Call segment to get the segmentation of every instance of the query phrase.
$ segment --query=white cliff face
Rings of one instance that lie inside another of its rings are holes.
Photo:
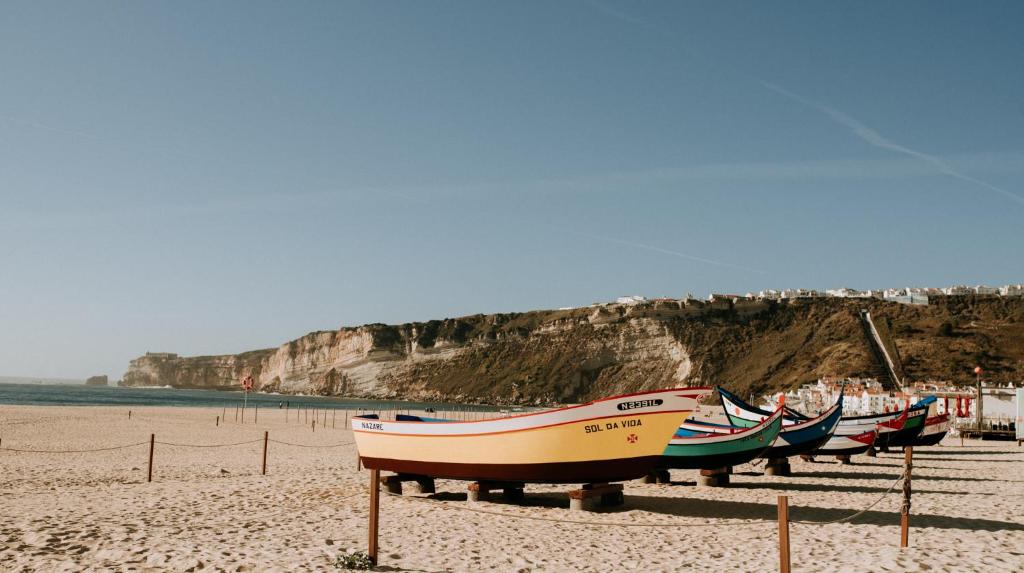
[[[486,325],[458,326],[440,334],[436,324],[432,332],[415,326],[388,327],[380,325],[313,333],[258,355],[242,355],[152,360],[146,357],[133,361],[130,383],[190,387],[235,388],[242,376],[253,374],[258,391],[385,398],[405,397],[430,399],[478,397],[495,400],[513,400],[513,396],[549,402],[570,398],[549,392],[565,381],[574,396],[587,397],[686,384],[691,370],[690,355],[659,319],[646,317],[626,318],[618,311],[606,313],[599,321],[585,313],[503,330],[492,317]],[[540,385],[545,387],[544,397],[538,397]],[[458,340],[440,335],[454,333]]]

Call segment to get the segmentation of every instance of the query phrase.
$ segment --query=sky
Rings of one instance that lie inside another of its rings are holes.
[[[787,288],[867,288],[1024,283],[1024,34],[1021,2],[613,2],[604,0],[429,2],[0,2],[0,375],[83,378],[98,373],[120,378],[130,359],[151,350],[213,355],[276,346],[309,332],[374,322],[397,323],[487,313],[585,305],[629,294],[676,297]]]

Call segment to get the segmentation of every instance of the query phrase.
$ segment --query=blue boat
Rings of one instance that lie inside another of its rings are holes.
[[[841,393],[836,403],[823,413],[815,417],[804,417],[800,419],[787,415],[783,421],[783,426],[775,443],[761,454],[761,458],[781,458],[810,453],[826,444],[835,432],[842,414],[843,395]],[[751,406],[719,386],[718,391],[726,414],[732,426],[714,424],[694,423],[711,431],[726,433],[733,427],[751,427],[770,417],[773,413]],[[694,428],[688,420],[683,427]]]

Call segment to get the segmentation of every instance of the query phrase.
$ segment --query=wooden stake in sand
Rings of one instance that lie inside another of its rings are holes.
[[[901,534],[900,547],[904,548],[908,547],[909,541],[909,517],[911,502],[911,477],[913,450],[912,446],[905,447],[905,474],[903,486],[903,501],[900,520],[901,528]]]
[[[255,410],[254,411],[254,424],[257,423],[258,423],[258,404],[254,406]]]
[[[377,565],[378,561],[378,543],[379,511],[379,469],[372,469],[370,472],[370,489],[369,522],[368,557],[373,565]]]
[[[131,410],[129,410],[128,413],[128,418],[130,421],[131,417]]]
[[[267,459],[267,453],[269,437],[269,431],[265,431],[264,436],[263,446],[262,465],[262,475],[266,475]]]
[[[780,573],[790,573],[790,553],[788,496],[778,496],[778,513],[779,535],[779,543]]]
[[[335,429],[336,427],[336,409],[332,411],[332,429]]]
[[[216,418],[215,427],[219,427],[219,424],[220,416],[217,416]]]
[[[151,482],[152,480],[153,461],[154,455],[155,438],[155,434],[151,434],[148,461],[148,467],[147,482]]]

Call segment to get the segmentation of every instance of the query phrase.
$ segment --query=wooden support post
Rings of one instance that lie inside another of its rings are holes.
[[[262,475],[266,475],[267,459],[267,455],[269,436],[269,431],[265,431],[264,436],[263,446],[262,465]]]
[[[787,458],[769,458],[766,463],[764,475],[781,476],[791,476],[791,468]]]
[[[216,418],[215,427],[219,427],[219,424],[220,416],[217,416]]]
[[[905,472],[903,488],[903,501],[900,520],[901,528],[901,534],[900,547],[904,548],[908,547],[909,541],[909,518],[911,503],[911,477],[913,450],[912,446],[905,447]]]
[[[155,439],[155,434],[151,434],[150,445],[149,450],[148,463],[147,482],[152,482],[153,464],[154,453]]]
[[[778,496],[778,515],[779,537],[779,569],[780,573],[790,573],[791,568],[790,557],[789,528],[789,519],[788,496]]]
[[[370,472],[369,529],[368,548],[368,555],[371,562],[375,566],[378,562],[378,538],[379,516],[379,499],[380,495],[379,488],[380,471],[373,468]]]
[[[128,418],[130,421],[131,417],[131,410],[129,410],[128,413]]]

